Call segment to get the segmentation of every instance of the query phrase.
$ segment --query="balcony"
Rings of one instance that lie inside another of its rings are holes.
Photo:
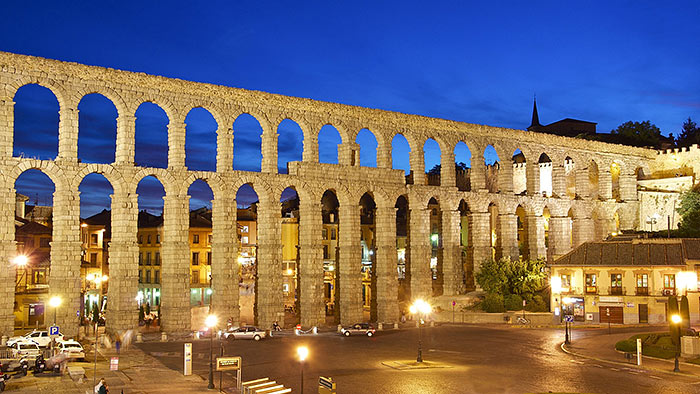
[[[664,288],[662,291],[662,295],[665,296],[671,296],[676,295],[676,289],[674,288]]]
[[[623,288],[619,286],[614,286],[610,288],[610,295],[623,295]]]
[[[641,296],[645,296],[649,295],[649,291],[648,287],[637,287],[636,290],[636,295]]]

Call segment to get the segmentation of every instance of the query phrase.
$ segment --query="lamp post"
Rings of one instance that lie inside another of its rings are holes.
[[[409,311],[412,314],[417,315],[418,319],[419,331],[418,350],[417,361],[419,363],[423,363],[422,352],[422,337],[423,317],[431,312],[432,308],[427,302],[421,299],[418,299],[410,306]]]
[[[60,305],[62,300],[59,296],[54,296],[49,299],[49,304],[54,310],[54,320],[53,324],[56,325],[57,323],[57,310]]]
[[[217,325],[218,319],[216,315],[211,314],[205,319],[205,324],[208,328],[210,339],[210,355],[209,372],[209,376],[208,389],[215,389],[213,378],[213,345],[214,327]]]
[[[22,274],[18,280],[16,284],[16,288],[17,288],[24,277],[25,280],[25,291],[27,286],[26,276],[27,278],[26,271],[26,267],[28,263],[28,259],[27,256],[23,255],[18,255],[13,258],[12,263],[16,265],[17,267],[22,269]]]
[[[675,353],[674,368],[673,372],[680,372],[679,365],[680,341],[680,323],[682,322],[682,318],[680,314],[675,314],[671,316],[671,320],[672,324],[676,325],[674,332],[675,339],[676,345]]]
[[[301,346],[297,348],[297,354],[299,358],[300,364],[300,393],[303,394],[304,390],[303,386],[304,384],[304,379],[303,375],[304,369],[304,362],[307,357],[308,357],[309,351],[307,347],[305,346]]]
[[[94,322],[95,332],[94,357],[93,382],[93,388],[96,384],[96,378],[97,350],[99,337],[99,313],[101,309],[101,300],[103,285],[108,279],[108,275],[96,274],[89,274],[86,276],[86,280],[95,284],[95,286],[98,291],[98,301],[97,305],[98,311],[97,315],[98,317]],[[95,315],[93,312],[93,316]]]
[[[565,321],[565,344],[569,344],[571,343],[570,338],[569,327],[570,325],[568,321]],[[569,305],[573,303],[573,299],[569,297],[565,297],[562,301],[567,307],[568,310]]]

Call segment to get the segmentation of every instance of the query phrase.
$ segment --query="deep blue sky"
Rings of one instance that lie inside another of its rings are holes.
[[[657,2],[622,1],[572,5],[568,2],[430,2],[296,2],[239,2],[193,6],[191,2],[136,2],[100,2],[84,4],[33,1],[2,5],[4,20],[0,27],[0,50],[289,95],[518,129],[529,126],[533,93],[537,94],[540,119],[544,124],[568,117],[598,122],[598,131],[606,132],[629,120],[651,120],[666,134],[677,134],[687,116],[700,120],[700,40],[700,3],[694,1],[673,2],[671,7]],[[40,157],[56,156],[56,100],[40,88],[29,87],[18,92],[16,109],[17,129],[15,152]],[[106,99],[96,95],[81,102],[79,156],[83,161],[106,162],[112,161],[116,111]],[[138,111],[136,162],[156,166],[166,166],[166,117],[157,106],[145,105]],[[188,167],[212,170],[216,123],[205,110],[195,110],[188,115],[188,145]],[[236,143],[234,169],[259,170],[259,126],[253,117],[242,116],[234,124]],[[108,205],[111,188],[94,175],[83,184],[83,217]],[[293,121],[281,125],[280,167],[300,157],[302,138]],[[17,190],[43,203],[50,201],[51,185],[28,173],[17,182]],[[321,135],[321,161],[334,162],[337,137],[331,128]],[[138,192],[144,194],[143,207],[157,211],[158,185],[144,181]],[[193,207],[201,206],[211,197],[206,187],[198,185],[192,188]],[[439,162],[438,148],[426,145],[426,170]],[[395,168],[407,169],[406,147],[396,146]],[[363,132],[362,147],[376,145],[369,134]],[[456,161],[469,161],[469,154],[461,151]],[[361,164],[373,165],[373,159],[363,155]]]

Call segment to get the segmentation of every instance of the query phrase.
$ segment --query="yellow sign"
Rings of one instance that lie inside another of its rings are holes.
[[[239,370],[241,367],[241,357],[240,356],[236,357],[216,357],[216,371]]]

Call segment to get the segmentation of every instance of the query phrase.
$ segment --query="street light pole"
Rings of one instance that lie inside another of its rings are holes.
[[[300,393],[303,394],[304,390],[304,379],[303,375],[304,369],[304,362],[308,355],[309,351],[307,347],[305,346],[301,346],[297,348],[297,354],[299,358],[300,364]]]
[[[211,314],[206,318],[205,323],[208,328],[208,330],[210,337],[210,355],[209,372],[209,376],[208,389],[215,389],[213,378],[213,344],[214,328],[217,324],[218,319],[216,315]]]
[[[673,332],[676,347],[675,349],[674,368],[673,372],[680,372],[679,365],[680,341],[680,325],[682,318],[679,314],[675,314],[671,316],[671,322],[676,326]]]

